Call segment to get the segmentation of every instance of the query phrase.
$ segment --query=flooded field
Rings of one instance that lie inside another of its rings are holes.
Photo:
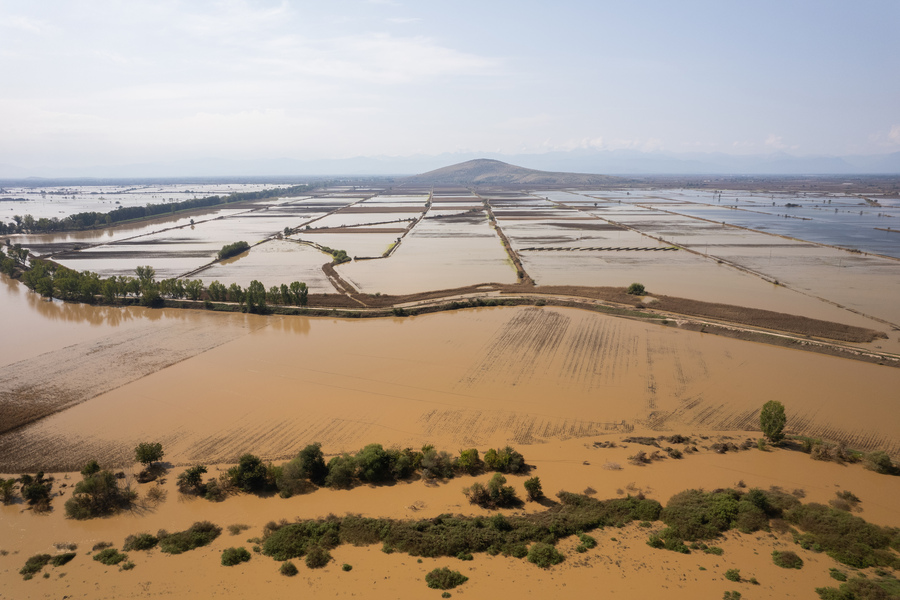
[[[8,359],[0,385],[7,410],[35,409],[35,398],[51,398],[41,406],[69,408],[0,437],[0,458],[34,470],[42,462],[70,469],[93,456],[111,464],[126,460],[137,436],[162,440],[172,462],[229,462],[248,450],[268,458],[288,457],[309,440],[318,440],[336,451],[387,438],[402,446],[432,442],[451,447],[505,443],[532,444],[557,439],[585,438],[644,427],[665,430],[682,427],[729,430],[755,427],[761,398],[782,400],[790,411],[789,426],[800,432],[845,440],[855,447],[900,451],[900,423],[889,408],[900,374],[894,369],[629,321],[579,310],[525,307],[471,310],[403,319],[345,320],[212,314],[187,310],[176,316],[165,313],[154,323],[138,312],[134,325],[121,331],[105,321],[97,325],[108,332],[90,341],[59,345],[25,361]],[[29,309],[37,323],[44,319],[36,309]]]

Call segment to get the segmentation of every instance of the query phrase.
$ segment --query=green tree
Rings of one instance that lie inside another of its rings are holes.
[[[228,476],[233,484],[246,492],[262,491],[269,485],[268,470],[260,458],[251,454],[246,454],[240,457],[238,465],[229,469]]]
[[[264,314],[266,311],[266,291],[264,285],[257,280],[252,280],[249,285],[246,291],[245,300],[248,310],[253,313]]]
[[[532,477],[524,482],[524,486],[526,490],[529,500],[534,501],[539,500],[544,497],[544,495],[539,477]]]
[[[153,443],[145,442],[139,444],[135,449],[135,460],[149,467],[154,462],[159,461],[164,457],[164,452],[161,443],[157,442]]]
[[[643,296],[645,293],[645,286],[640,283],[633,283],[627,288],[626,293],[632,295]]]
[[[783,404],[774,400],[765,403],[762,408],[760,416],[760,425],[763,433],[768,440],[773,444],[777,444],[784,439],[783,429],[786,423],[785,409]]]
[[[204,491],[203,479],[203,475],[207,473],[207,468],[203,465],[197,465],[187,469],[177,477],[177,485],[182,492],[190,491],[194,493],[199,494]]]

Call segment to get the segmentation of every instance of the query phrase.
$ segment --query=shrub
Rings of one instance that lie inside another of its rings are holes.
[[[479,472],[482,467],[482,463],[479,454],[478,450],[474,448],[460,451],[460,455],[455,464],[456,468],[471,475]]]
[[[127,559],[127,555],[119,552],[113,548],[107,548],[94,555],[93,559],[106,565],[109,566],[115,565]]]
[[[27,501],[29,505],[44,505],[49,502],[50,492],[52,488],[52,482],[48,480],[44,479],[44,472],[39,472],[34,476],[23,474],[21,477],[21,494],[23,499]]]
[[[317,521],[306,521],[271,527],[267,524],[265,540],[262,547],[262,553],[272,557],[277,560],[285,560],[302,557],[310,552],[315,548],[334,548],[340,543],[339,530],[339,522],[335,520],[321,520]],[[367,538],[369,544],[379,540]]]
[[[857,516],[816,503],[794,507],[785,513],[785,519],[803,530],[805,534],[795,537],[800,545],[823,550],[834,559],[847,565],[859,568],[866,568],[872,566],[889,566],[893,568],[900,568],[900,559],[890,548],[892,544],[897,545],[896,534],[891,531],[869,523]]]
[[[207,490],[203,484],[203,475],[207,473],[207,467],[204,465],[197,465],[187,469],[177,476],[177,484],[180,491],[184,493],[191,492],[201,496]]]
[[[534,501],[542,499],[544,495],[539,477],[532,477],[524,482],[524,486],[529,500]]]
[[[342,566],[342,570],[346,572],[348,572],[352,570],[353,566],[347,563],[344,563]]]
[[[633,283],[629,285],[626,291],[627,294],[641,296],[645,295],[645,286],[640,283]]]
[[[52,557],[48,554],[37,554],[39,555],[34,555],[27,559],[25,564],[22,569],[20,569],[19,573],[24,576],[31,576],[40,571],[45,565],[49,563]]]
[[[484,460],[484,464],[487,469],[497,471],[504,473],[517,473],[525,468],[524,458],[522,454],[517,451],[510,446],[498,450],[490,449],[485,453]]]
[[[243,562],[248,562],[251,557],[250,553],[243,547],[231,547],[224,550],[221,557],[221,564],[224,566],[234,566]]]
[[[723,600],[740,600],[742,596],[741,592],[735,591],[726,591],[723,595]]]
[[[865,468],[881,474],[896,474],[898,469],[896,465],[893,464],[889,455],[882,451],[875,451],[865,456],[864,463]]]
[[[15,491],[14,486],[16,482],[15,478],[5,479],[0,478],[0,501],[5,505],[12,503],[15,497]]]
[[[333,457],[328,464],[328,474],[325,479],[325,483],[328,487],[337,488],[348,488],[352,486],[356,470],[356,466],[355,459],[345,452],[342,456]]]
[[[740,582],[741,580],[740,569],[729,569],[724,574],[725,578],[733,582]]]
[[[227,474],[230,481],[234,486],[246,492],[256,492],[264,490],[269,485],[268,470],[260,458],[251,454],[246,454],[240,457],[238,465],[228,470]]]
[[[432,448],[425,450],[421,461],[421,465],[424,477],[429,479],[433,478],[442,479],[452,478],[454,474],[453,463],[452,457],[446,452],[442,451],[439,452]]]
[[[281,574],[288,577],[292,577],[298,574],[298,570],[292,561],[287,561],[281,564],[280,571]]]
[[[760,423],[761,429],[767,439],[774,444],[778,444],[784,437],[783,430],[786,423],[786,417],[783,403],[772,400],[765,403],[762,408],[760,415]]]
[[[245,524],[233,524],[226,527],[231,535],[237,535],[244,531],[248,530],[250,527]]]
[[[425,578],[428,588],[445,590],[452,589],[468,581],[468,577],[464,576],[459,572],[451,570],[446,567],[441,568],[437,568],[428,573]]]
[[[597,542],[595,538],[589,535],[581,533],[583,534],[579,534],[579,538],[581,542],[581,545],[587,549],[591,549],[597,546]]]
[[[539,542],[532,545],[528,552],[527,557],[528,561],[542,568],[547,568],[560,563],[564,560],[564,556],[553,546],[549,544]]]
[[[894,600],[900,596],[900,584],[894,577],[883,577],[876,580],[866,579],[864,575],[840,584],[839,589],[833,588],[816,588],[816,592],[822,600]]]
[[[847,581],[847,575],[841,571],[835,568],[830,568],[829,575],[834,579],[838,581],[843,582]]]
[[[67,517],[78,519],[88,519],[111,514],[121,509],[128,508],[137,497],[137,493],[129,488],[119,488],[116,476],[108,470],[100,470],[84,477],[82,481],[76,484],[72,497],[67,500],[64,506]]]
[[[224,245],[218,253],[217,256],[218,260],[223,260],[237,255],[247,251],[250,247],[246,241],[240,241],[230,244]]]
[[[326,566],[327,564],[332,558],[328,550],[319,545],[313,545],[308,549],[305,561],[308,568],[320,568]]]
[[[53,566],[57,567],[62,566],[66,564],[75,558],[76,554],[74,551],[65,553],[53,556],[50,562]]]
[[[778,551],[776,550],[772,552],[773,562],[778,566],[784,568],[790,568],[799,569],[803,567],[803,561],[797,554],[792,551]]]
[[[465,495],[469,498],[470,502],[484,508],[497,508],[513,506],[519,503],[517,496],[513,487],[505,485],[507,479],[499,473],[495,473],[486,486],[477,482],[464,490]]]
[[[159,545],[162,552],[173,554],[180,554],[187,551],[210,544],[213,541],[221,534],[221,528],[207,521],[195,522],[191,527],[186,530],[169,534],[164,532],[159,535]]]
[[[392,467],[390,457],[381,444],[370,444],[365,447],[356,455],[355,460],[358,470],[358,475],[361,481],[372,483],[378,483],[393,479]]]
[[[134,535],[129,535],[125,540],[123,547],[123,551],[142,550],[150,550],[158,544],[158,538],[149,533],[141,533]]]

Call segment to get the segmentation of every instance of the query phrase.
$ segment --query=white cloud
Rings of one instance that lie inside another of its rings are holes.
[[[900,125],[894,125],[889,132],[888,136],[891,141],[895,143],[900,144]]]
[[[17,29],[29,33],[42,35],[52,29],[52,26],[43,21],[28,17],[17,15],[0,15],[0,26],[13,29]]]
[[[787,147],[784,143],[782,137],[774,134],[769,134],[765,142],[765,145],[771,148],[781,150]]]

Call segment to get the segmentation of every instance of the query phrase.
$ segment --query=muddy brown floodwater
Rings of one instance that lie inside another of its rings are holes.
[[[900,453],[900,414],[896,410],[899,369],[627,320],[578,309],[547,307],[483,308],[413,317],[355,320],[100,308],[42,301],[17,283],[3,278],[0,299],[5,328],[0,375],[0,404],[23,407],[17,391],[24,383],[43,389],[43,399],[73,398],[53,414],[0,435],[0,473],[46,470],[57,476],[52,512],[39,516],[20,503],[0,508],[0,571],[6,593],[15,598],[227,597],[306,595],[384,598],[438,596],[422,581],[428,570],[447,565],[471,578],[453,593],[477,597],[582,597],[597,589],[620,599],[662,594],[672,598],[721,597],[725,590],[740,589],[755,598],[811,597],[814,588],[833,584],[827,569],[840,565],[825,555],[794,547],[789,534],[729,534],[718,542],[725,555],[680,555],[647,547],[647,530],[636,525],[595,531],[599,547],[584,554],[574,552],[574,538],[559,543],[567,561],[547,571],[508,557],[477,554],[473,562],[382,553],[380,546],[336,548],[329,566],[288,579],[277,574],[279,563],[255,553],[250,562],[230,569],[220,566],[221,551],[230,546],[248,547],[267,521],[352,513],[389,518],[431,518],[443,513],[492,514],[468,504],[460,490],[473,480],[466,477],[431,485],[419,480],[343,491],[322,490],[288,499],[239,495],[218,503],[180,496],[174,484],[181,465],[205,463],[214,476],[247,451],[277,463],[317,440],[329,456],[371,444],[418,447],[427,442],[447,451],[512,444],[521,450],[551,498],[557,491],[595,489],[599,499],[641,492],[664,503],[671,495],[688,487],[774,486],[803,491],[806,501],[828,502],[837,490],[849,489],[862,499],[862,517],[881,525],[900,526],[900,478],[881,476],[856,466],[817,462],[790,450],[717,454],[708,447],[720,438],[738,442],[758,436],[758,409],[767,399],[784,402],[791,431],[847,441],[851,447]],[[108,541],[120,548],[125,536],[143,531],[180,530],[203,518],[224,526],[242,522],[251,528],[237,537],[225,533],[209,547],[174,557],[153,551],[128,553],[136,567],[131,572],[104,566],[87,556],[94,543]],[[139,508],[108,518],[81,522],[65,519],[62,506],[82,464],[91,458],[123,470],[140,495]],[[644,447],[622,441],[628,435],[695,435],[700,453],[637,467],[627,457]],[[170,467],[160,503],[147,495],[155,483],[134,485],[133,447],[144,440],[162,441]],[[17,573],[27,557],[65,542],[79,544],[76,558],[63,568],[45,568],[51,577],[25,581]],[[771,564],[771,549],[795,549],[807,565],[792,573]],[[760,586],[728,582],[722,575],[731,567],[759,580]],[[616,441],[616,448],[596,448],[596,441]],[[537,511],[545,507],[531,503],[518,510]],[[521,491],[522,476],[509,479]]]

